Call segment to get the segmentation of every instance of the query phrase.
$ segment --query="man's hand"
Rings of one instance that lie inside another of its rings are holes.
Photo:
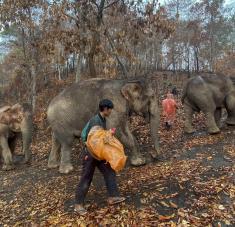
[[[116,130],[116,128],[114,128],[110,129],[110,130],[113,136],[115,134]]]

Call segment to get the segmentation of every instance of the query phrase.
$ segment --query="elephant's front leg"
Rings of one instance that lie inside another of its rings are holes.
[[[196,131],[194,130],[196,129],[194,129],[192,124],[193,112],[194,112],[192,108],[192,107],[187,104],[184,104],[185,119],[185,123],[184,130],[185,132],[190,134]]]
[[[32,133],[33,129],[32,120],[30,116],[24,118],[21,124],[21,128],[23,144],[24,164],[30,162],[32,156],[30,147],[32,140]]]
[[[141,155],[138,144],[135,137],[134,137],[129,128],[128,124],[127,123],[125,127],[122,131],[121,129],[121,140],[127,148],[129,148],[131,152],[131,164],[135,166],[145,165],[144,164],[146,163],[146,159]]]
[[[226,108],[228,115],[226,122],[229,125],[235,125],[235,91],[233,91],[233,92],[229,94],[226,98]]]
[[[48,161],[48,168],[55,168],[59,166],[59,152],[61,148],[61,146],[59,142],[55,137],[54,133],[52,131],[52,146]]]
[[[8,139],[8,145],[12,153],[13,154],[15,150],[17,142],[18,136],[18,135],[16,132],[15,134],[10,136]]]
[[[70,143],[65,142],[61,143],[61,161],[60,165],[59,170],[60,173],[64,173],[66,174],[72,171],[73,169],[73,167],[71,163],[71,156],[72,146],[72,142]]]
[[[215,111],[211,112],[209,111],[205,113],[206,117],[206,123],[208,131],[211,134],[215,134],[220,132],[220,130],[217,125],[215,121],[214,112]]]
[[[3,161],[3,165],[2,169],[5,170],[10,170],[14,168],[14,167],[12,159],[12,154],[8,144],[8,140],[5,136],[1,136],[0,139],[1,146],[2,150]]]
[[[24,163],[29,163],[31,160],[32,154],[30,148],[31,139],[31,135],[28,135],[28,133],[23,133],[22,137],[23,139],[23,149],[24,159]]]
[[[150,153],[152,157],[152,158],[156,159],[158,158],[160,154],[159,141],[159,132],[158,134],[160,118],[159,111],[159,109],[157,105],[157,100],[153,99],[155,100],[150,104],[150,126],[151,138],[154,145],[154,151],[153,149]]]
[[[214,116],[216,124],[218,128],[221,128],[221,122],[222,112],[222,108],[217,108],[215,111]]]

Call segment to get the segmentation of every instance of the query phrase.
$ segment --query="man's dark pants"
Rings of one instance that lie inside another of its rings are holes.
[[[105,182],[109,197],[115,197],[119,196],[119,192],[117,186],[116,180],[116,176],[115,172],[106,161],[100,161],[92,157],[90,153],[86,150],[84,156],[82,166],[83,166],[82,171],[81,178],[76,190],[75,199],[76,204],[83,204],[84,202],[85,197],[89,189],[94,173],[96,166],[102,174],[103,174]]]

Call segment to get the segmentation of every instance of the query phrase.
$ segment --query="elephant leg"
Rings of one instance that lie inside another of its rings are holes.
[[[135,137],[133,135],[130,130],[128,125],[126,125],[124,129],[124,130],[121,131],[120,138],[122,142],[123,142],[125,146],[129,148],[131,152],[131,163],[133,166],[137,166],[144,165],[146,162],[145,158],[141,155],[138,144]]]
[[[186,104],[184,104],[185,119],[185,123],[184,130],[185,132],[190,134],[194,132],[195,132],[195,130],[192,125],[193,112],[194,112],[191,106],[190,106]]]
[[[209,133],[211,134],[215,134],[220,132],[220,130],[217,125],[215,120],[214,111],[213,112],[209,112],[209,111],[205,113],[206,117],[206,123],[208,130]]]
[[[3,165],[2,169],[5,170],[10,170],[14,168],[12,157],[12,154],[8,144],[8,139],[6,137],[2,136],[1,135],[0,140],[2,151],[3,161]]]
[[[221,128],[221,124],[222,110],[221,108],[217,108],[215,111],[214,116],[216,124],[218,127],[219,128]]]
[[[226,108],[228,115],[226,122],[229,125],[235,125],[235,94],[233,93],[229,95],[226,98]]]
[[[9,138],[8,137],[8,141],[9,147],[12,153],[14,153],[16,146],[17,139],[17,135],[15,135],[13,136]]]
[[[65,141],[67,142],[62,142],[61,145],[61,160],[59,170],[60,173],[64,173],[66,174],[72,171],[73,169],[73,167],[71,163],[71,157],[72,145],[72,141],[70,142]]]
[[[26,117],[21,123],[21,131],[22,135],[23,149],[24,159],[24,163],[26,163],[30,162],[32,154],[31,151],[30,147],[32,140],[32,133],[33,129],[31,117]]]
[[[55,137],[53,132],[52,134],[52,146],[48,161],[48,168],[55,168],[59,166],[59,152],[61,148],[61,146],[58,140]]]

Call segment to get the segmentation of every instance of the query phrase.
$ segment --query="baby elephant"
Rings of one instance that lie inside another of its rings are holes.
[[[2,155],[3,161],[3,165],[2,170],[9,170],[14,168],[12,157],[12,153],[14,150],[15,141],[19,134],[22,134],[23,147],[24,161],[26,163],[30,161],[31,155],[30,147],[32,136],[32,118],[31,109],[28,104],[16,104],[12,106],[5,106],[0,109],[0,151]]]
[[[226,122],[229,125],[235,125],[235,88],[233,83],[231,79],[222,75],[205,73],[194,77],[189,80],[186,85],[183,92],[182,101],[184,103],[185,119],[185,133],[193,133],[194,129],[192,125],[192,117],[194,112],[202,111],[206,116],[206,124],[210,134],[220,133],[220,128],[219,130],[220,124],[221,114],[222,108],[226,108],[228,116]]]

